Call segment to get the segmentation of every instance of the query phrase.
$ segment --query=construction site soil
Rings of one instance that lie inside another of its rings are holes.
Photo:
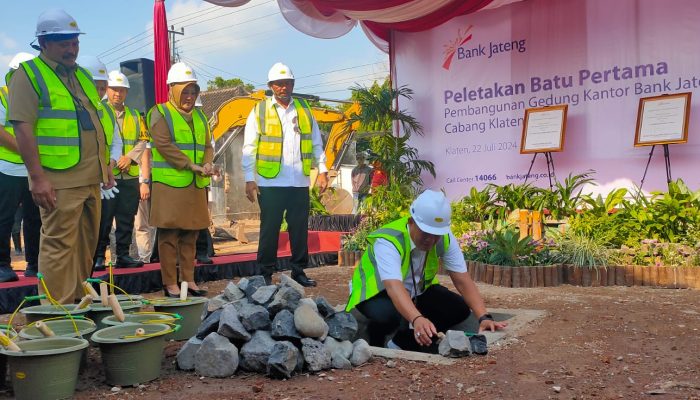
[[[303,374],[283,381],[243,372],[226,379],[203,378],[192,372],[176,370],[175,356],[182,342],[167,343],[160,379],[135,387],[114,388],[105,384],[98,348],[91,348],[88,366],[81,375],[75,399],[383,399],[467,399],[472,398],[519,399],[638,399],[658,395],[663,399],[700,399],[700,292],[692,290],[655,289],[642,287],[602,287],[590,288],[566,286],[547,288],[512,289],[479,284],[479,288],[489,307],[496,308],[545,310],[547,316],[515,332],[515,337],[491,347],[488,355],[463,358],[448,366],[401,360],[388,360],[376,357],[367,364],[348,370],[332,370],[317,374]],[[346,302],[351,267],[326,266],[307,270],[308,275],[319,282],[319,287],[307,290],[307,296],[323,295],[334,305]],[[227,282],[218,281],[202,284],[212,296],[221,293]],[[0,392],[0,397],[5,398],[12,394],[7,390]]]

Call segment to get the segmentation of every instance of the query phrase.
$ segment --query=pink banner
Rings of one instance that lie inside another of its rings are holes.
[[[430,187],[445,188],[451,198],[461,197],[473,186],[482,187],[489,183],[503,184],[523,182],[533,156],[519,153],[525,109],[560,104],[569,104],[564,152],[553,153],[556,176],[562,180],[570,173],[594,169],[599,186],[591,191],[606,192],[615,187],[628,187],[640,183],[651,147],[633,147],[640,98],[674,93],[693,92],[687,144],[669,145],[673,178],[683,178],[693,189],[700,187],[700,124],[696,120],[700,111],[700,60],[697,41],[700,36],[700,2],[693,0],[656,1],[652,0],[530,0],[457,18],[429,31],[414,33],[397,32],[395,36],[396,85],[407,85],[415,91],[414,101],[400,103],[424,125],[425,136],[412,139],[413,145],[421,150],[421,156],[436,163],[437,179],[426,181]],[[657,146],[644,186],[644,190],[663,190],[667,186],[663,150]],[[528,181],[541,186],[549,185],[544,155],[539,155]]]

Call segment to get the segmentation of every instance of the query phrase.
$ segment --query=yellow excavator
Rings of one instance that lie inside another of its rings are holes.
[[[214,164],[227,152],[237,137],[243,134],[247,118],[257,103],[265,99],[268,92],[261,90],[246,96],[232,98],[221,105],[214,113],[210,121],[210,127],[214,140],[218,142],[214,158]],[[359,126],[359,121],[348,126],[347,122],[352,115],[360,112],[360,107],[358,103],[352,103],[345,112],[314,107],[311,108],[311,112],[318,123],[333,123],[325,146],[326,164],[328,171],[329,184],[337,177],[342,160],[354,140],[356,132]],[[342,190],[327,191],[322,198],[322,202],[330,212],[348,213],[352,208],[352,197],[349,192]],[[321,99],[316,96],[293,93],[294,97],[318,101],[329,101],[338,102],[337,100]],[[313,168],[311,174],[311,183],[314,187],[317,175],[317,170]],[[224,140],[220,144],[220,139]]]
[[[343,157],[352,143],[355,133],[359,126],[359,122],[353,123],[349,128],[347,122],[351,115],[359,113],[360,108],[358,103],[352,103],[350,107],[344,112],[315,107],[311,108],[312,114],[318,123],[333,123],[325,148],[326,164],[329,170],[329,177],[334,177],[337,172]],[[233,132],[224,142],[218,146],[214,159],[215,162],[224,154],[237,135],[241,134],[245,126],[248,115],[257,103],[265,98],[267,91],[261,90],[246,96],[233,98],[222,104],[215,112],[210,122],[211,132],[216,141],[228,132]],[[336,101],[338,100],[321,99],[315,96],[294,93],[293,97],[304,98],[308,100]]]

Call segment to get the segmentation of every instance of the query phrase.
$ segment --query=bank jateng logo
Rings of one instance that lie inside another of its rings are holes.
[[[526,51],[526,39],[522,39],[503,42],[489,42],[488,45],[480,44],[466,44],[472,40],[471,28],[474,26],[470,25],[464,30],[460,29],[456,38],[444,46],[444,60],[442,66],[445,70],[449,70],[452,62],[455,57],[459,60],[469,61],[468,60],[480,57],[492,58],[499,54],[515,51],[522,53]]]

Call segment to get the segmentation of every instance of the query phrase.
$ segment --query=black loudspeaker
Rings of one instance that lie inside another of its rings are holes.
[[[143,113],[147,113],[155,104],[154,61],[146,58],[140,58],[121,62],[120,65],[121,72],[125,74],[129,81],[130,87],[125,104],[129,107],[136,109]]]

